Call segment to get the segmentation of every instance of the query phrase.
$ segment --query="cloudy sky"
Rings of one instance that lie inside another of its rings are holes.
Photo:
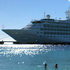
[[[29,21],[36,19],[40,19],[44,17],[44,11],[46,14],[50,14],[52,19],[53,18],[56,19],[54,18],[60,19],[58,18],[67,19],[65,18],[66,14],[65,16],[65,12],[70,6],[70,0],[0,0],[0,41],[2,38],[2,40],[5,39],[10,39],[9,36],[8,37],[5,33],[4,34],[1,30],[4,26],[5,29],[20,29],[24,27],[25,26],[31,22]]]

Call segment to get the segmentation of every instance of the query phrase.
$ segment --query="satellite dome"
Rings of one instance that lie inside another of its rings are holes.
[[[49,14],[45,16],[48,18],[46,19],[50,19],[51,16]]]

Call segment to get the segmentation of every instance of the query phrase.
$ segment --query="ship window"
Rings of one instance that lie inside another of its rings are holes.
[[[49,37],[48,35],[47,37]]]
[[[70,31],[70,29],[65,29],[53,28],[52,29],[50,28],[51,29],[45,28],[41,28],[41,30],[53,31]]]
[[[66,37],[64,36],[63,36],[64,38]]]
[[[51,35],[50,37],[52,37]]]
[[[43,30],[42,27],[41,30]]]
[[[65,37],[68,38],[68,36]]]
[[[57,36],[58,38],[60,37],[58,36]]]
[[[44,35],[43,37],[45,37]]]
[[[47,34],[45,31],[44,34]]]
[[[61,35],[59,34],[64,35],[70,35],[70,33],[66,33],[58,32],[42,32],[45,34],[52,34]]]
[[[41,35],[40,37],[42,37]]]

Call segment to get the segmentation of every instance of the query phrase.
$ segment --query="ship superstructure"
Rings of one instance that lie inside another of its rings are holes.
[[[69,10],[67,11],[66,12],[66,18],[68,19],[64,20],[60,20],[62,19],[57,20],[53,19],[50,18],[50,15],[47,15],[47,18],[43,18],[45,19],[31,21],[31,24],[29,24],[25,27],[21,29],[4,29],[2,30],[13,38],[18,42],[22,44],[33,44],[31,43],[36,44],[46,44],[50,43],[48,44],[55,43],[70,43],[70,10]]]

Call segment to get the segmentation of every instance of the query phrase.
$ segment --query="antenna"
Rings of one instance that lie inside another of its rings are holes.
[[[45,17],[45,11],[44,13],[44,19]]]
[[[4,23],[2,26],[2,29],[4,29]]]

